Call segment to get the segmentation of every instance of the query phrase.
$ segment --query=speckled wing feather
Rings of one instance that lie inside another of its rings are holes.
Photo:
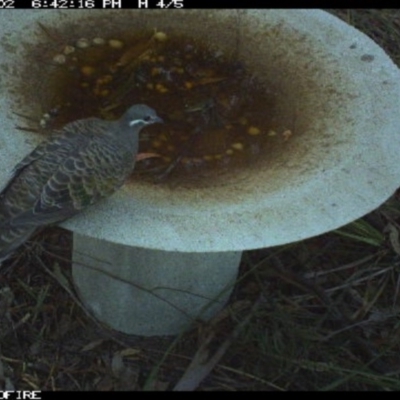
[[[121,186],[134,167],[134,153],[122,143],[115,140],[112,135],[104,134],[114,127],[113,123],[93,118],[69,124],[61,131],[42,143],[16,166],[13,176],[3,190],[0,196],[0,259],[5,255],[1,249],[6,248],[8,243],[15,241],[21,235],[21,241],[16,242],[14,248],[18,247],[38,226],[58,222],[74,215],[87,206],[95,203],[101,198],[108,196]],[[25,230],[27,235],[22,235]]]

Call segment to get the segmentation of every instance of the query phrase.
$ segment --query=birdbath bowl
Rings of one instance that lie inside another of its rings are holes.
[[[379,206],[400,186],[400,164],[397,159],[400,149],[400,72],[380,47],[362,33],[326,12],[314,10],[181,10],[171,13],[160,11],[90,11],[60,12],[9,10],[0,27],[1,100],[0,179],[5,182],[8,172],[41,138],[14,128],[21,120],[11,112],[16,103],[11,84],[21,78],[26,85],[37,85],[35,74],[40,75],[40,67],[32,66],[32,77],[19,76],[15,66],[22,62],[24,51],[20,41],[35,44],[35,22],[39,20],[49,26],[75,23],[71,38],[113,34],[127,29],[148,30],[155,28],[168,34],[183,34],[197,38],[224,52],[234,54],[260,81],[267,90],[274,91],[276,102],[276,119],[294,134],[275,155],[262,156],[254,166],[235,171],[198,188],[150,184],[139,180],[128,184],[110,198],[61,225],[73,231],[73,277],[82,299],[95,316],[115,329],[131,334],[146,335],[176,334],[198,318],[209,319],[226,303],[236,278],[242,250],[274,246],[297,241],[335,229],[360,217]],[[30,104],[21,104],[22,108],[34,107]]]

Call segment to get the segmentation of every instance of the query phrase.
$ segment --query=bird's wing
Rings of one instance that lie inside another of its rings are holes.
[[[0,193],[0,226],[8,223],[15,217],[32,209],[45,184],[59,167],[60,161],[66,159],[68,155],[76,152],[80,145],[84,147],[86,142],[90,142],[90,139],[77,133],[60,131],[59,133],[43,141],[14,168],[13,174]]]
[[[37,160],[41,159],[45,154],[54,153],[58,148],[58,152],[62,157],[62,153],[67,154],[74,145],[74,140],[66,136],[55,135],[48,138],[43,141],[30,153],[26,156],[16,165],[12,171],[9,179],[1,189],[0,198],[4,195],[16,179],[28,166],[33,164]]]
[[[40,144],[15,167],[13,175],[0,194],[0,224],[24,225],[32,223],[33,225],[48,224],[63,220],[75,214],[85,207],[110,194],[117,188],[122,185],[124,180],[133,168],[135,154],[125,148],[124,144],[116,142],[109,133],[116,128],[111,123],[94,118],[72,122],[67,125],[60,131]]]
[[[36,161],[52,154],[56,155],[59,159],[66,157],[78,147],[80,146],[84,146],[86,141],[88,141],[95,135],[91,133],[96,131],[96,126],[99,131],[104,132],[107,126],[104,121],[97,118],[87,118],[89,119],[74,121],[64,126],[62,130],[55,131],[54,133],[37,145],[37,147],[21,160],[14,168],[9,179],[0,190],[0,198],[6,193],[8,188],[12,185],[15,180],[26,168],[30,166]]]
[[[49,224],[61,221],[76,214],[86,207],[111,194],[122,185],[127,177],[133,170],[135,155],[125,149],[123,144],[115,143],[111,137],[102,137],[101,140],[93,140],[89,142],[77,152],[70,154],[59,166],[45,183],[33,208],[19,215],[13,219],[13,225],[25,224]]]

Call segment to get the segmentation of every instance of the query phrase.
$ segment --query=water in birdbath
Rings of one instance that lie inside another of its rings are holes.
[[[39,51],[47,56],[46,76],[42,77],[48,86],[41,108],[44,112],[37,118],[39,129],[46,133],[76,119],[96,116],[107,119],[117,119],[131,104],[144,103],[155,109],[165,122],[148,128],[141,134],[140,151],[154,155],[136,164],[134,177],[157,183],[179,182],[201,182],[239,168],[245,168],[255,164],[261,155],[265,158],[278,151],[293,136],[289,126],[280,126],[274,118],[274,92],[266,88],[235,58],[225,56],[222,51],[211,50],[198,41],[182,36],[170,36],[166,33],[157,31],[133,36],[129,34],[116,37],[95,37],[79,38],[63,45],[59,52]]]

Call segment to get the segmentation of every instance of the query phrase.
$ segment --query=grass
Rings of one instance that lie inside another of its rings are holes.
[[[0,280],[0,389],[53,390],[162,390],[188,388],[202,390],[278,390],[400,390],[400,306],[399,301],[400,279],[400,191],[378,209],[361,219],[334,232],[293,244],[244,253],[240,276],[228,307],[212,321],[176,338],[134,338],[109,332],[88,316],[71,289],[70,262],[71,237],[68,232],[58,228],[47,229],[38,235],[12,259],[3,265]],[[362,30],[380,44],[400,65],[400,10],[330,10],[335,14]]]

